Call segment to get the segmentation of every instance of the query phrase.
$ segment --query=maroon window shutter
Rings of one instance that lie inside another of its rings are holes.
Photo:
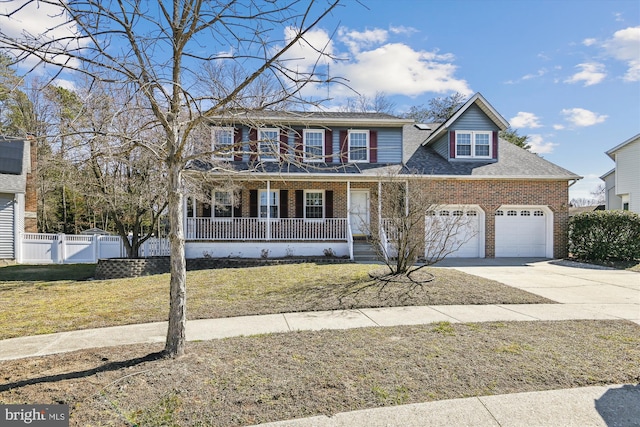
[[[377,155],[378,151],[377,144],[377,131],[371,130],[369,133],[369,139],[370,137],[369,146],[370,151],[369,156],[369,162],[372,163],[377,163]]]
[[[324,144],[325,144],[324,148],[325,152],[325,163],[329,163],[333,162],[333,133],[330,129],[325,129],[325,140]]]
[[[296,218],[304,218],[304,191],[302,190],[295,190],[295,214]]]
[[[348,161],[348,132],[345,130],[341,130],[339,134],[340,136],[340,159],[342,163],[347,163]]]
[[[249,215],[252,218],[257,218],[258,216],[258,190],[250,190],[249,195],[249,206],[250,210]]]
[[[302,162],[304,157],[303,134],[303,129],[294,129],[295,149],[294,147],[295,153],[295,157],[297,161]]]
[[[450,141],[450,145],[449,152],[450,158],[455,158],[456,148],[455,143],[456,145],[455,135],[455,131],[451,130],[449,132]]]
[[[331,190],[326,190],[325,193],[325,217],[328,218],[332,218],[334,217],[333,213],[334,209],[334,192]]]
[[[240,189],[236,194],[237,200],[236,198],[237,202],[234,206],[233,211],[233,217],[236,218],[241,218],[242,216],[242,192]]]
[[[280,141],[279,148],[281,157],[285,157],[288,154],[289,144],[288,130],[283,128],[284,129],[280,129]]]
[[[498,141],[499,135],[498,131],[493,131],[492,137],[493,137],[492,145],[493,143],[492,152],[492,157],[493,159],[497,159],[498,157]]]
[[[280,197],[280,218],[288,218],[288,190],[281,190],[279,191]]]
[[[258,146],[257,137],[257,129],[253,128],[251,128],[249,132],[249,142],[251,154],[250,155],[250,161],[256,161],[257,159]]]
[[[242,144],[242,128],[235,128],[234,131],[234,146],[233,150],[237,153],[234,154],[234,161],[242,161],[242,153],[243,149]]]

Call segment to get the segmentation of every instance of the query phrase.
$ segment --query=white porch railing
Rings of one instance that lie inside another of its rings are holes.
[[[126,257],[126,252],[120,236],[47,234],[41,233],[22,233],[18,242],[17,263],[96,263],[99,259]],[[151,238],[144,242],[140,249],[140,256],[144,257],[169,255],[169,244],[168,239]]]
[[[273,240],[296,241],[348,240],[347,218],[336,218],[320,220],[308,220],[296,218],[277,219],[247,218],[219,219],[205,218],[187,218],[186,240],[217,240],[264,241]]]

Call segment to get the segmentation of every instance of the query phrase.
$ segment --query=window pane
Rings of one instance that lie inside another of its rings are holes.
[[[367,146],[368,134],[364,132],[350,132],[349,135],[349,160],[354,161],[366,161],[368,156],[367,155]]]
[[[214,216],[217,217],[228,218],[232,217],[233,210],[232,205],[231,193],[227,192],[215,192],[214,197]]]
[[[231,153],[233,148],[234,140],[233,129],[219,128],[214,128],[212,131],[212,147],[215,152],[217,157],[228,157]]]
[[[273,160],[279,152],[279,129],[261,129],[259,133],[259,148],[260,158],[263,160]]]
[[[278,214],[279,210],[278,208],[279,202],[279,193],[276,191],[271,191],[269,203],[270,207],[270,218],[279,218]],[[259,210],[261,218],[267,218],[267,199],[268,193],[264,190],[260,190],[259,196],[260,200],[260,208]]]
[[[489,134],[482,133],[484,134],[475,134],[475,156],[484,156],[486,157],[490,155],[489,140]]]
[[[323,192],[307,192],[305,195],[305,217],[311,219],[319,219],[323,218]]]
[[[462,156],[471,156],[471,133],[456,133],[456,149],[457,155]]]
[[[322,160],[323,155],[324,135],[324,131],[304,131],[304,140],[305,158],[312,160]]]

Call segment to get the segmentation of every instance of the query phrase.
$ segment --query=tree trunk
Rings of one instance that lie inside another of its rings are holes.
[[[170,357],[179,357],[185,354],[186,338],[186,269],[183,214],[183,198],[181,182],[182,167],[179,163],[168,159],[168,172],[169,185],[168,200],[168,209],[170,225],[170,231],[169,235],[171,252],[170,306],[168,328],[165,349],[165,354]]]

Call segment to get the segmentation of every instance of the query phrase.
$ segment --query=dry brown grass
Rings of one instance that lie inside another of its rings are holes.
[[[369,286],[371,265],[345,264],[299,264],[248,268],[193,271],[187,274],[188,314],[190,319],[213,318],[259,314],[405,305],[542,303],[551,301],[489,280],[448,269],[435,269],[436,280],[408,293],[402,284],[386,287],[381,293],[379,288]],[[0,269],[0,297],[0,306],[12,309],[0,311],[0,339],[81,329],[160,321],[167,320],[169,293],[169,274],[129,279],[119,279],[95,281],[47,280],[47,269],[37,269],[29,281],[10,278]],[[56,278],[62,277],[60,270],[56,269]]]
[[[176,360],[157,359],[148,355],[161,349],[160,345],[142,345],[96,349],[37,358],[2,362],[0,366],[0,403],[65,403],[71,406],[71,426],[235,426],[383,406],[462,397],[607,384],[640,382],[640,325],[624,321],[559,321],[555,322],[505,322],[462,324],[441,323],[430,325],[277,334],[193,343],[189,343],[187,356]]]

